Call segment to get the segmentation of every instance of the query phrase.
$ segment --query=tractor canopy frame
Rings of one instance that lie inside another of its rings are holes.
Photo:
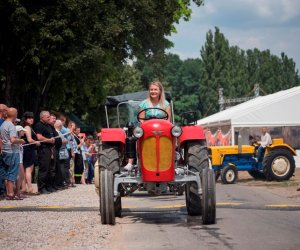
[[[135,104],[139,103],[147,98],[148,94],[148,91],[139,91],[141,92],[137,92],[125,94],[114,96],[107,96],[105,104],[105,110],[106,118],[107,128],[110,128],[108,110],[108,108],[117,108],[118,123],[118,127],[122,127],[120,125],[120,116],[119,107],[120,105],[129,103],[130,104]],[[170,103],[171,110],[172,122],[174,125],[174,109],[172,97],[170,93],[169,92],[165,92],[165,96],[166,100]]]

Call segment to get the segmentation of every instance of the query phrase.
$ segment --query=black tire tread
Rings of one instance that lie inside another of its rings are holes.
[[[252,169],[248,171],[249,175],[251,175],[254,179],[261,180],[265,180],[266,178],[263,172],[258,170],[259,169]]]
[[[222,167],[221,174],[221,179],[223,184],[233,184],[237,181],[238,177],[238,172],[235,166],[229,165],[225,166],[223,169]],[[226,176],[227,171],[230,171],[228,170],[233,170],[235,174],[235,177],[233,181],[231,182],[227,181]]]
[[[208,168],[203,171],[202,176],[202,188],[203,192],[202,207],[202,221],[204,225],[215,224],[216,222],[216,194],[215,177],[213,169],[209,169]]]
[[[105,169],[102,168],[100,172],[100,205],[101,223],[104,224],[109,224],[114,225],[115,223],[115,211],[114,206],[113,185],[113,174],[111,170]]]
[[[269,154],[265,155],[264,159],[263,160],[263,172],[266,177],[266,179],[271,181],[273,180],[280,181],[289,180],[293,175],[295,171],[295,160],[292,153],[287,149],[283,148],[277,148],[279,149],[275,149],[271,150]],[[290,162],[290,170],[286,175],[281,177],[274,174],[271,167],[272,161],[273,161],[275,157],[280,156],[278,155],[282,155],[286,157]]]
[[[115,216],[120,217],[122,208],[121,201],[121,197],[114,198],[114,189],[113,185],[114,181],[114,174],[120,170],[120,158],[118,148],[113,146],[107,145],[103,145],[102,149],[100,153],[99,165],[100,175],[99,174],[100,182],[100,204],[101,224],[108,224],[115,225]]]
[[[190,142],[187,146],[187,162],[189,166],[190,171],[197,172],[201,174],[203,170],[204,169],[209,167],[209,162],[207,146],[206,148],[201,141],[196,141],[194,142]],[[202,210],[201,199],[200,195],[198,193],[198,188],[197,183],[193,182],[191,183],[187,183],[186,186],[186,205],[188,214],[192,216],[197,216],[202,214]]]

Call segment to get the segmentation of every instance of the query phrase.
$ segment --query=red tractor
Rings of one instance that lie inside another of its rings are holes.
[[[185,186],[186,206],[188,214],[192,216],[202,215],[203,224],[216,224],[216,210],[215,177],[209,162],[208,152],[203,129],[195,123],[176,125],[168,120],[168,113],[161,109],[166,115],[162,118],[158,119],[154,117],[145,119],[141,117],[141,112],[146,110],[138,110],[138,104],[147,97],[147,92],[134,93],[107,97],[106,108],[107,128],[103,128],[101,132],[102,145],[99,160],[95,170],[95,182],[100,198],[101,224],[115,224],[115,216],[120,217],[122,208],[121,201],[122,197],[142,188],[149,191],[159,194],[169,186]],[[126,159],[134,159],[134,166],[132,170],[126,172],[123,167],[126,163]],[[166,99],[170,102],[172,119],[173,119],[173,104],[170,96],[167,92]],[[110,112],[110,118],[108,114],[108,108],[112,108]],[[110,124],[115,124],[114,128],[110,128]],[[139,123],[141,119],[145,121]]]

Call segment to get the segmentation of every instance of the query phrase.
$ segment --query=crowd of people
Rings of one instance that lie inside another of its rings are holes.
[[[81,136],[80,129],[72,120],[67,123],[67,118],[63,115],[56,116],[48,111],[42,111],[39,115],[39,121],[34,121],[35,116],[33,112],[25,112],[20,121],[18,118],[18,110],[0,103],[0,198],[10,200],[21,200],[32,195],[48,194],[72,187],[76,187],[75,183],[90,184],[93,182],[94,174],[94,165],[96,160],[97,150],[93,136]],[[37,190],[32,184],[34,175],[37,175]],[[39,173],[34,173],[36,168]]]

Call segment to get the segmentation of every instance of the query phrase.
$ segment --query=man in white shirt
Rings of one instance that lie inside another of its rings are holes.
[[[261,133],[262,131],[261,139],[262,140],[257,143],[260,144],[260,145],[257,151],[257,155],[256,160],[259,161],[265,151],[265,149],[268,145],[272,144],[272,140],[270,134],[268,133],[266,128],[262,128]]]

